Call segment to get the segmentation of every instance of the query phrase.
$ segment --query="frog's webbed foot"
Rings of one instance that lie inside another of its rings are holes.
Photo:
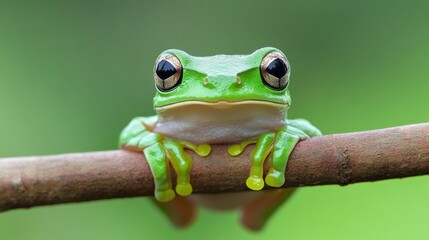
[[[185,148],[193,151],[200,156],[204,157],[210,154],[211,148],[208,144],[195,145],[191,143],[178,141],[166,138],[160,134],[149,131],[141,122],[136,122],[141,120],[141,118],[130,123],[128,127],[124,130],[120,141],[122,146],[129,149],[142,149],[148,163],[154,178],[155,188],[155,198],[161,202],[166,202],[170,201],[175,197],[176,193],[181,196],[186,196],[192,193],[192,187],[190,183],[190,174],[192,167],[192,158],[184,150]],[[175,191],[172,189],[170,163],[173,167],[177,176],[177,183]]]
[[[283,185],[285,181],[284,173],[286,168],[289,157],[294,148],[299,141],[310,137],[320,135],[320,131],[305,120],[297,119],[299,120],[289,120],[287,125],[276,132],[267,132],[263,134],[256,139],[251,139],[230,147],[228,151],[231,156],[236,156],[242,153],[247,145],[254,143],[257,143],[251,154],[252,164],[250,174],[245,184],[252,190],[261,190],[264,186],[265,183],[270,186],[275,187],[279,187]],[[269,170],[264,182],[263,177],[263,168],[265,160],[268,160],[269,166]]]

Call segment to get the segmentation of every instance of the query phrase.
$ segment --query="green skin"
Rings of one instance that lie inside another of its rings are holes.
[[[155,183],[155,198],[161,202],[167,202],[173,200],[175,195],[186,196],[192,193],[192,187],[190,183],[190,172],[192,168],[192,159],[183,149],[190,150],[201,156],[208,156],[211,150],[209,144],[190,142],[172,134],[168,135],[157,129],[157,124],[163,119],[164,124],[170,123],[175,124],[174,116],[185,111],[187,115],[192,115],[194,107],[205,107],[210,108],[212,104],[222,102],[226,104],[233,103],[246,103],[250,101],[257,102],[257,105],[246,105],[246,111],[252,111],[252,106],[256,106],[254,111],[281,106],[280,112],[283,123],[277,129],[258,129],[260,133],[256,136],[251,135],[247,138],[234,143],[227,137],[220,137],[211,143],[231,143],[228,153],[232,156],[236,156],[243,152],[247,145],[257,143],[251,155],[252,166],[246,184],[251,190],[260,190],[264,187],[264,183],[273,187],[279,187],[283,185],[285,180],[284,174],[288,158],[298,141],[314,136],[321,135],[320,131],[304,119],[286,120],[286,113],[291,101],[287,87],[280,90],[272,89],[263,83],[260,68],[262,59],[270,52],[277,52],[284,55],[280,50],[273,48],[262,48],[249,55],[220,55],[208,57],[194,57],[182,51],[173,49],[165,51],[161,55],[166,53],[173,54],[180,60],[183,70],[180,84],[171,90],[163,91],[157,90],[154,100],[154,107],[157,112],[156,116],[134,118],[122,132],[120,136],[120,144],[123,148],[143,151],[153,174]],[[170,162],[177,174],[177,185],[174,192],[172,186],[169,165]],[[263,181],[263,165],[265,160],[269,161],[270,170]],[[213,122],[222,122],[213,116]],[[168,116],[162,116],[166,111],[170,111]],[[259,119],[249,119],[250,123]],[[268,122],[271,116],[265,116]],[[202,128],[209,128],[206,126],[196,126]]]

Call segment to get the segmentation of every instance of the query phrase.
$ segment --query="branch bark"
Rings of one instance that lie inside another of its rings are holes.
[[[8,158],[0,159],[0,211],[44,205],[104,199],[152,195],[154,186],[151,173],[142,153],[118,150],[112,151],[68,154],[62,155]],[[347,185],[352,183],[429,174],[429,123],[378,130],[323,136],[301,141],[294,150],[290,158],[286,173],[286,186],[305,186],[331,184]],[[193,154],[194,166],[191,175],[191,182],[194,188],[194,193],[213,193],[247,191],[245,184],[250,168],[250,148],[238,157],[231,157],[226,153],[227,145],[215,145],[211,155],[205,158],[201,158]]]

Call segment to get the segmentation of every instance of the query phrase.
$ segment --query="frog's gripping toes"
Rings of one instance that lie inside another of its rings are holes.
[[[283,185],[285,181],[284,173],[286,169],[288,158],[299,140],[303,140],[313,136],[317,136],[321,135],[321,132],[307,121],[303,119],[298,119],[294,120],[287,120],[287,125],[283,127],[276,132],[268,132],[263,134],[258,138],[253,138],[232,146],[228,149],[228,153],[233,156],[237,156],[242,153],[248,144],[257,143],[251,154],[252,166],[251,165],[250,175],[245,183],[251,190],[260,190],[264,187],[263,172],[263,168],[265,160],[268,159],[269,163],[269,170],[265,180],[266,184],[272,187],[279,187]]]
[[[120,145],[125,148],[136,149],[142,149],[149,165],[154,178],[155,186],[155,198],[161,202],[166,202],[172,200],[175,196],[175,192],[172,188],[170,167],[170,161],[177,175],[177,180],[176,193],[182,196],[186,196],[192,193],[192,187],[190,183],[190,172],[192,168],[192,157],[185,153],[184,148],[189,149],[193,151],[200,156],[204,157],[210,154],[211,150],[210,146],[206,144],[196,145],[187,142],[177,141],[166,138],[160,134],[150,131],[157,120],[157,116],[151,117],[139,117],[132,120],[129,124],[122,132],[120,136]]]

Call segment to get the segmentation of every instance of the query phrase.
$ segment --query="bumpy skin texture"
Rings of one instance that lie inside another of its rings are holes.
[[[320,131],[304,119],[286,120],[286,114],[291,102],[288,88],[290,72],[290,65],[284,54],[276,48],[266,47],[247,55],[219,55],[207,57],[195,57],[176,49],[165,50],[157,59],[154,70],[154,78],[157,91],[154,100],[154,107],[157,115],[150,117],[138,117],[132,120],[120,135],[120,145],[126,149],[143,151],[151,169],[155,182],[155,196],[161,208],[177,226],[184,226],[190,223],[194,215],[195,207],[191,200],[181,197],[175,198],[176,193],[181,196],[191,195],[190,174],[192,167],[192,159],[184,149],[190,150],[201,156],[207,156],[211,151],[210,144],[232,144],[227,153],[233,156],[240,155],[249,144],[256,144],[251,156],[252,166],[246,184],[252,190],[261,190],[265,184],[274,187],[283,186],[285,179],[284,174],[289,156],[298,141],[314,136],[321,135]],[[243,208],[242,222],[248,229],[257,230],[261,228],[274,210],[290,196],[293,189],[288,190],[266,191],[259,195],[245,198],[251,199],[241,204]],[[218,197],[211,196],[202,200],[206,206],[213,204],[218,208],[221,201]],[[170,162],[177,175],[177,185],[174,192],[171,182]],[[239,195],[225,197],[230,204],[244,199]],[[264,161],[268,161],[270,168],[264,182],[263,175]]]

